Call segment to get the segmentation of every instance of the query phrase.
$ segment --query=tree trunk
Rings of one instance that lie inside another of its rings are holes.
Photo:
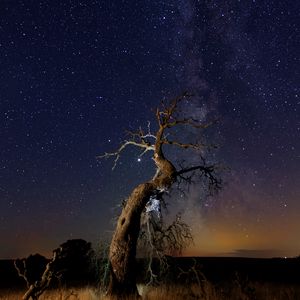
[[[118,220],[116,229],[114,233],[110,247],[109,259],[110,261],[110,281],[107,293],[110,295],[114,295],[119,297],[138,296],[138,293],[136,285],[136,255],[137,241],[139,236],[141,215],[145,207],[151,196],[159,189],[170,187],[174,181],[176,171],[173,165],[167,160],[161,157],[155,157],[155,162],[160,171],[159,175],[150,181],[139,185],[134,189],[126,203]]]
[[[119,217],[110,247],[109,257],[110,265],[110,281],[108,291],[108,295],[117,296],[119,300],[126,296],[138,295],[136,284],[136,255],[137,241],[139,236],[141,215],[146,205],[150,198],[159,192],[161,194],[170,188],[175,181],[176,177],[191,171],[199,170],[209,179],[209,184],[218,186],[218,182],[211,172],[215,171],[213,166],[206,167],[202,158],[203,166],[195,166],[188,169],[183,169],[178,172],[172,163],[164,157],[163,150],[163,145],[173,145],[183,149],[189,149],[202,150],[203,144],[182,143],[175,141],[171,141],[165,133],[166,130],[171,129],[178,125],[186,125],[195,128],[206,128],[211,124],[203,124],[199,121],[192,118],[186,118],[181,112],[178,105],[191,96],[187,93],[183,93],[182,95],[172,100],[167,107],[162,101],[161,107],[157,108],[156,113],[156,117],[158,124],[158,128],[155,135],[150,132],[150,122],[148,125],[148,130],[146,133],[140,128],[138,132],[128,132],[130,139],[123,142],[117,151],[110,153],[106,153],[99,157],[115,157],[113,169],[115,167],[123,150],[128,146],[132,145],[140,148],[142,155],[149,151],[154,151],[153,159],[157,168],[157,171],[153,179],[136,187],[131,194]]]

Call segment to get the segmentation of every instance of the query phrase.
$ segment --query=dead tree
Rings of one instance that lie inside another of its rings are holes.
[[[23,278],[26,282],[27,286],[28,289],[24,295],[23,294],[22,300],[37,300],[50,285],[51,281],[52,283],[53,278],[56,278],[61,274],[52,267],[56,264],[59,254],[58,256],[59,249],[57,249],[53,251],[53,256],[52,260],[47,263],[46,268],[43,273],[41,278],[40,279],[35,281],[36,282],[31,282],[28,277],[28,271],[25,259],[21,260],[22,264],[20,267],[20,261],[18,260],[15,261],[14,264],[19,276]]]
[[[167,105],[162,103],[160,107],[156,109],[156,116],[157,128],[155,133],[151,132],[149,122],[147,131],[143,131],[141,128],[136,132],[128,132],[129,138],[123,142],[119,148],[115,152],[103,154],[100,158],[105,158],[114,157],[113,169],[115,168],[123,150],[130,146],[138,147],[141,151],[141,156],[148,152],[153,152],[153,160],[156,167],[156,172],[153,178],[146,182],[141,184],[134,188],[127,200],[118,219],[115,231],[112,238],[109,255],[110,267],[110,280],[108,288],[108,295],[113,295],[121,297],[125,297],[129,295],[134,295],[138,296],[136,285],[136,277],[135,268],[137,243],[141,227],[141,216],[150,198],[159,193],[166,193],[178,179],[190,181],[190,174],[197,172],[206,180],[211,187],[216,188],[220,188],[220,180],[215,176],[216,165],[212,164],[207,164],[203,156],[199,153],[199,164],[189,166],[177,169],[174,164],[165,156],[164,147],[169,146],[178,147],[182,149],[192,149],[199,152],[205,149],[206,145],[203,143],[187,143],[176,140],[171,140],[168,135],[168,131],[181,126],[187,126],[199,129],[205,129],[215,122],[204,123],[191,117],[185,117],[180,106],[191,101],[191,96],[186,93],[174,99]]]
[[[22,299],[27,300],[31,299],[36,300],[53,284],[53,281],[57,281],[61,282],[70,277],[76,278],[76,272],[82,276],[76,279],[82,280],[85,277],[89,276],[87,269],[93,253],[91,246],[91,244],[81,239],[72,239],[74,240],[69,240],[62,244],[57,249],[53,250],[53,255],[50,261],[38,255],[30,256],[26,259],[16,260],[14,264],[19,276],[25,280],[27,285],[27,290]]]

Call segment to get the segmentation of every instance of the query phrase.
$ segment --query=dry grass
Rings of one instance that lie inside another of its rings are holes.
[[[300,286],[289,286],[270,284],[257,284],[247,283],[247,285],[236,282],[230,285],[216,287],[208,282],[204,282],[200,285],[192,284],[183,286],[179,285],[172,285],[157,287],[149,287],[142,285],[138,285],[139,292],[143,295],[143,299],[148,300],[182,300],[196,299],[207,300],[300,300]],[[49,291],[44,293],[39,300],[100,300],[98,299],[107,300],[110,298],[104,296],[104,294],[92,288],[86,288],[82,289],[78,289],[68,290],[64,289]],[[18,300],[22,299],[23,292],[6,292],[0,291],[0,300]]]
[[[190,299],[213,300],[300,300],[300,286],[291,286],[263,284],[253,284],[249,283],[249,285],[245,286],[238,284],[222,287],[216,287],[206,281],[202,286],[197,285],[181,286],[173,286],[153,288],[149,289],[144,298],[148,300],[178,300],[182,299],[186,300]]]
[[[86,288],[82,289],[69,289],[71,290],[63,289],[46,291],[39,299],[40,300],[95,300],[102,299],[101,294],[94,289],[92,288]],[[24,292],[20,291],[17,292],[9,291],[4,292],[0,291],[0,300],[20,300],[24,294]]]

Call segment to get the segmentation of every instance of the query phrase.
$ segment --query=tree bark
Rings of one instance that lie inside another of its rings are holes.
[[[155,134],[151,134],[150,123],[148,123],[148,131],[144,132],[141,128],[136,132],[128,132],[129,138],[123,142],[117,151],[103,154],[100,158],[115,157],[113,168],[115,167],[120,157],[122,151],[128,146],[132,145],[140,148],[141,152],[141,156],[150,151],[155,152],[153,157],[157,170],[153,179],[136,187],[131,194],[127,201],[125,206],[122,211],[117,223],[116,229],[112,238],[109,255],[110,265],[110,281],[108,291],[108,295],[114,295],[121,299],[128,296],[137,295],[135,263],[137,243],[140,231],[140,223],[141,215],[147,203],[157,192],[162,193],[170,188],[178,176],[187,181],[182,175],[187,172],[200,170],[209,182],[210,185],[219,186],[219,181],[213,176],[214,166],[205,166],[204,158],[201,157],[203,165],[194,166],[183,170],[177,171],[173,164],[165,158],[162,149],[164,145],[173,145],[185,149],[203,150],[204,144],[182,143],[168,139],[168,135],[165,135],[165,131],[179,125],[189,126],[202,129],[209,127],[211,123],[205,124],[192,118],[182,116],[178,106],[182,102],[189,99],[190,95],[185,92],[181,96],[174,98],[167,107],[162,101],[161,107],[156,108],[156,119],[158,124],[158,128]]]
[[[141,184],[134,189],[126,203],[118,220],[116,229],[111,242],[109,255],[110,265],[110,281],[107,294],[121,297],[134,296],[138,296],[138,293],[136,285],[136,255],[137,241],[139,236],[141,215],[151,195],[154,195],[157,190],[169,188],[173,183],[175,179],[176,169],[171,163],[163,157],[161,152],[159,156],[157,153],[154,157],[155,164],[159,170],[158,175],[154,177],[151,181]]]

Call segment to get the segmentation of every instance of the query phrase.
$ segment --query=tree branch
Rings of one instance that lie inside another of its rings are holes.
[[[144,155],[147,152],[152,150],[153,152],[154,150],[154,146],[145,142],[143,143],[144,142],[139,143],[134,141],[128,141],[126,140],[119,148],[116,152],[106,153],[103,155],[96,157],[99,158],[106,158],[114,156],[115,158],[114,163],[112,169],[114,170],[119,159],[122,151],[128,146],[131,145],[145,149],[144,150],[140,156]]]
[[[177,176],[184,180],[183,174],[199,170],[209,181],[210,187],[215,188],[213,189],[218,190],[220,189],[222,184],[222,180],[218,178],[215,174],[216,170],[216,165],[207,165],[203,164],[205,165],[200,165],[186,168],[179,171],[177,171],[176,176]]]

